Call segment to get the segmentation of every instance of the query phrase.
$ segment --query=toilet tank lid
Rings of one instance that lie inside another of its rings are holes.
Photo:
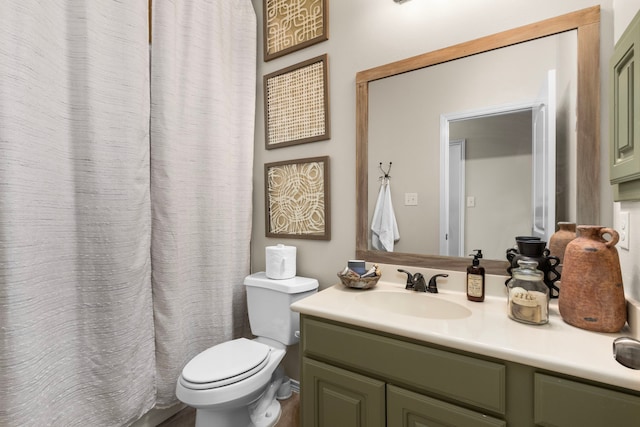
[[[268,279],[265,272],[259,272],[250,275],[245,278],[244,283],[247,286],[266,288],[285,293],[293,294],[305,292],[317,289],[319,286],[318,281],[315,279],[297,276],[289,279]]]

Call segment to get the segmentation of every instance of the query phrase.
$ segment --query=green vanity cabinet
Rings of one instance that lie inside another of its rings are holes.
[[[532,426],[577,427],[637,427],[640,422],[640,392],[619,389],[507,361],[495,359],[302,314],[301,319],[301,418],[303,427],[428,426],[484,427],[499,426],[527,427]]]
[[[506,426],[502,419],[506,409],[506,365],[458,354],[412,342],[302,315],[301,325],[301,345],[302,353],[301,390],[302,426],[315,427],[454,425],[468,427]]]
[[[611,91],[610,114],[610,148],[609,152],[610,176],[611,183],[614,187],[614,200],[618,201],[631,200],[640,200],[640,65],[637,52],[640,47],[640,13],[634,18],[617,43],[610,64],[610,87]]]

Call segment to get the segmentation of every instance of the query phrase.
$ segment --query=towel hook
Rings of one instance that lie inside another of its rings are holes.
[[[383,174],[383,176],[378,177],[382,180],[383,179],[387,180],[392,177],[389,175],[392,166],[392,162],[389,162],[389,165],[387,170],[385,171],[382,166],[383,164],[381,161],[379,164],[379,168]]]

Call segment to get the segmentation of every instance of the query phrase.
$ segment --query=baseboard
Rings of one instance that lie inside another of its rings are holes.
[[[291,388],[293,392],[298,393],[300,392],[300,385],[299,381],[292,379],[290,381],[291,384]]]

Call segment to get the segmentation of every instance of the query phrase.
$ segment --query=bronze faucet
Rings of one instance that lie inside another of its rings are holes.
[[[438,293],[437,285],[436,281],[438,277],[448,277],[448,274],[437,274],[432,277],[429,281],[428,287],[423,274],[419,273],[412,274],[408,271],[401,269],[396,270],[398,271],[407,274],[407,279],[405,289],[408,289],[420,292]]]

